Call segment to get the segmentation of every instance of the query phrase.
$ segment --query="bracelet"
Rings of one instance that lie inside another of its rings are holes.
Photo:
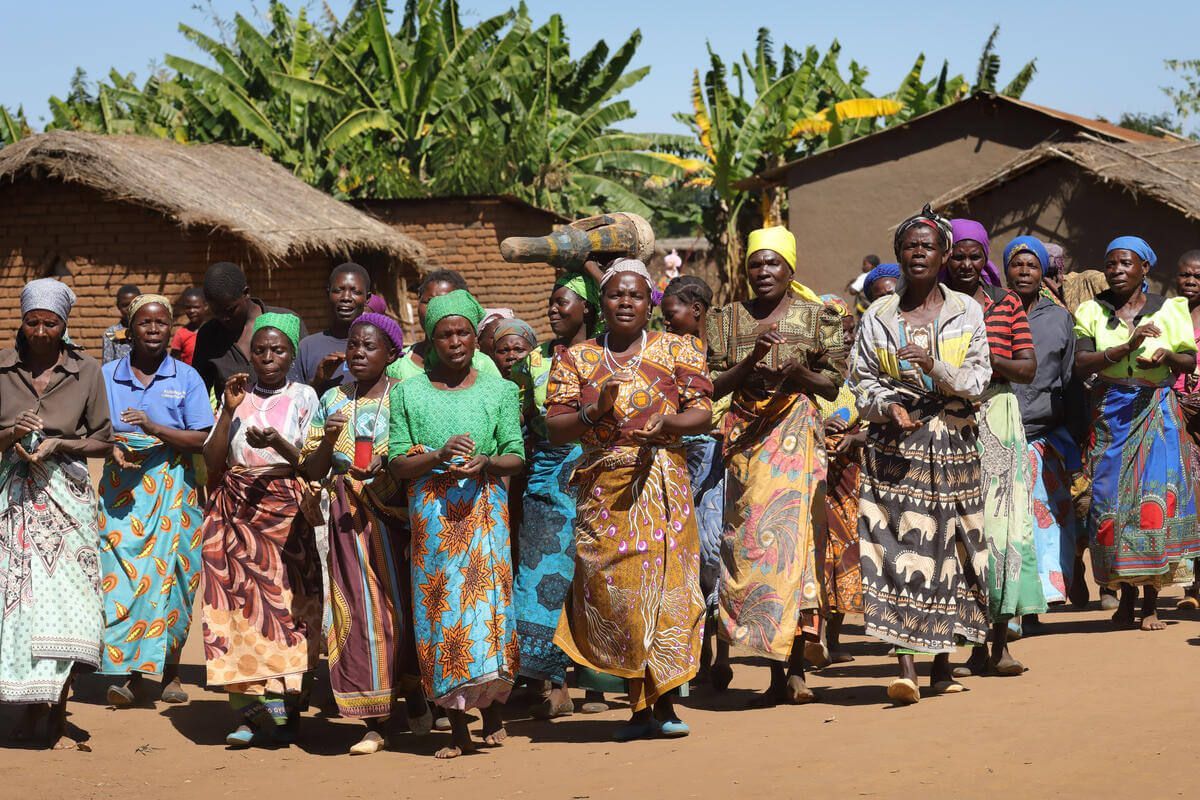
[[[1115,364],[1119,363],[1120,359],[1114,360],[1109,358],[1109,350],[1112,348],[1106,348],[1101,352],[1106,362],[1110,364]]]
[[[597,421],[592,420],[587,414],[586,410],[587,406],[586,404],[582,404],[578,412],[578,416],[581,421],[589,427],[596,427]]]

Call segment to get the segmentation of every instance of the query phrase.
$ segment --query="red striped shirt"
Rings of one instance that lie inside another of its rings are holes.
[[[1027,315],[1019,298],[1014,292],[1000,289],[992,292],[1004,292],[999,298],[994,298],[985,290],[988,302],[984,307],[984,316],[989,346],[992,354],[1007,359],[1012,359],[1016,353],[1034,349],[1033,341]]]

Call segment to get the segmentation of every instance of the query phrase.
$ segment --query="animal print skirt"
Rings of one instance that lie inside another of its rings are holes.
[[[961,399],[900,389],[897,400],[922,427],[906,432],[893,423],[871,423],[860,475],[859,527],[865,630],[870,635],[903,648],[936,654],[952,652],[959,640],[983,643],[989,628],[988,589],[989,554],[983,532],[984,504],[974,409]]]

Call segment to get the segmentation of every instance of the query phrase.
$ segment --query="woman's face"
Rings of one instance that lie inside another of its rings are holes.
[[[1190,305],[1196,305],[1200,300],[1200,261],[1192,260],[1179,262],[1176,278],[1176,286],[1179,294],[1186,298]]]
[[[1119,295],[1129,295],[1139,290],[1147,272],[1145,263],[1141,258],[1131,251],[1126,249],[1116,249],[1106,254],[1105,272],[1110,288]]]
[[[676,295],[664,297],[661,305],[661,309],[665,326],[668,332],[680,335],[687,335],[700,336],[700,323],[705,311],[700,303],[688,303]]]
[[[477,346],[479,350],[490,357],[493,355],[495,341],[494,334],[496,328],[501,320],[497,318],[489,321],[480,328],[477,332]]]
[[[988,256],[979,242],[972,240],[962,240],[953,244],[947,264],[951,283],[956,289],[963,288],[969,289],[973,292],[978,285]]]
[[[565,286],[559,286],[552,294],[549,301],[548,318],[552,332],[557,339],[568,340],[573,339],[585,324],[588,310],[586,302],[573,291]]]
[[[150,303],[138,309],[130,320],[129,333],[133,352],[141,357],[158,358],[166,352],[170,342],[172,319],[166,307],[159,303]]]
[[[455,290],[456,287],[451,283],[444,281],[436,281],[427,285],[421,293],[418,299],[418,316],[422,329],[426,316],[426,311],[428,304],[433,298],[445,295]]]
[[[527,355],[532,349],[525,337],[518,334],[506,334],[495,341],[492,358],[504,378],[509,377],[512,367]]]
[[[267,388],[274,388],[285,384],[295,354],[291,340],[278,329],[267,327],[256,332],[251,341],[250,360],[259,384]]]
[[[397,355],[395,348],[389,337],[372,324],[355,324],[350,330],[346,345],[346,361],[348,370],[356,381],[369,383],[377,381]]]
[[[476,349],[476,334],[474,328],[466,318],[459,316],[447,316],[439,321],[435,326],[432,337],[434,349],[440,363],[453,370],[457,371],[469,369]]]
[[[644,278],[634,273],[624,272],[616,275],[606,284],[602,291],[602,308],[609,331],[626,336],[642,332],[648,322],[650,311],[650,287]]]
[[[1038,294],[1042,285],[1043,275],[1041,265],[1037,256],[1029,252],[1021,252],[1011,258],[1006,268],[1006,276],[1009,288],[1015,292],[1023,299],[1028,299]]]
[[[27,312],[22,318],[21,331],[32,352],[40,354],[56,353],[59,349],[66,330],[66,324],[64,320],[52,311],[38,309]]]
[[[928,225],[920,224],[909,229],[903,237],[899,255],[903,272],[910,282],[921,283],[936,282],[938,273],[941,269],[945,260],[946,252],[943,248],[938,232]]]
[[[880,297],[895,293],[897,284],[897,279],[890,277],[884,277],[873,282],[867,294],[867,298],[869,302],[873,302]]]
[[[792,276],[793,270],[781,255],[771,250],[758,250],[751,254],[748,260],[748,278],[756,297],[769,300],[778,300],[787,292]]]
[[[856,327],[856,320],[852,314],[847,314],[841,318],[842,326],[843,342],[847,347],[851,347],[854,342]]]

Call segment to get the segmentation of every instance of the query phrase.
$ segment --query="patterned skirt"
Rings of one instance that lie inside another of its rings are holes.
[[[521,675],[534,679],[564,683],[570,660],[553,641],[558,622],[574,573],[574,527],[576,511],[575,493],[570,484],[571,475],[582,453],[581,447],[576,444],[559,447],[545,446],[534,450],[528,466],[528,479],[524,495],[524,521],[520,530],[519,561],[514,590]]]
[[[1092,435],[1085,463],[1092,478],[1092,499],[1087,524],[1096,581],[1108,585],[1126,584],[1160,586],[1191,582],[1191,560],[1200,554],[1200,537],[1197,532],[1196,478],[1192,467],[1189,438],[1182,423],[1176,397],[1169,388],[1104,384],[1093,406]]]
[[[111,458],[106,461],[101,481],[100,557],[106,626],[101,674],[126,675],[132,671],[160,675],[169,654],[178,650],[187,638],[192,617],[193,601],[200,579],[201,520],[193,456],[176,451],[155,438],[141,434],[117,434],[116,440],[136,467],[122,470]]]
[[[84,461],[54,456],[32,466],[9,448],[0,460],[0,703],[57,703],[73,670],[99,666],[103,623],[99,579],[97,502]]]
[[[1073,577],[1073,569],[1080,526],[1072,496],[1071,462],[1078,468],[1079,457],[1078,448],[1065,429],[1060,427],[1028,440],[1029,457],[1033,480],[1033,520],[1038,569],[1044,595],[1048,604],[1064,603]]]
[[[722,441],[720,437],[708,435],[683,437],[699,535],[701,562],[699,579],[702,593],[705,598],[707,613],[715,617],[718,608],[721,565],[720,551],[723,532],[723,519],[725,480],[725,469],[722,457]]]
[[[980,455],[984,493],[984,533],[990,555],[988,574],[990,616],[993,623],[1005,622],[1012,617],[1045,612],[1047,607],[1039,576],[1033,528],[1032,475],[1025,436],[1018,403],[1010,387],[1003,383],[991,389],[979,410],[978,448]]]
[[[257,696],[301,692],[303,675],[314,668],[319,657],[321,629],[321,574],[312,528],[300,511],[302,484],[290,471],[233,469],[227,470],[212,493],[202,530],[203,600],[202,610],[208,685],[233,693]]]
[[[823,438],[819,438],[820,422],[815,406],[804,396],[777,395],[770,400],[751,406],[735,402],[726,416],[726,489],[719,602],[718,635],[726,642],[774,660],[787,660],[796,637],[812,624],[820,605],[820,588],[815,551],[815,531],[824,512],[825,466]]]
[[[575,573],[554,641],[578,664],[629,680],[630,704],[635,711],[648,707],[666,693],[690,680],[698,670],[704,612],[699,583],[699,546],[684,452],[675,449],[621,447],[586,454],[572,481],[578,491]]]
[[[865,629],[869,635],[900,647],[933,654],[953,652],[958,639],[982,644],[989,630],[988,589],[989,552],[983,534],[983,497],[974,408],[966,401],[929,394],[905,393],[901,398],[910,418],[923,424],[914,431],[904,431],[892,423],[870,425],[860,473],[859,531]]]
[[[821,566],[822,585],[828,611],[832,613],[862,613],[862,578],[860,564],[858,521],[859,507],[858,481],[859,475],[858,453],[841,453],[829,457],[827,484],[825,524],[818,529],[817,553]],[[846,434],[826,436],[826,452],[832,454],[837,444]]]
[[[499,479],[459,479],[440,468],[409,482],[410,523],[412,530],[411,566],[416,650],[425,692],[440,706],[461,711],[506,702],[518,672],[519,656],[513,607],[513,576],[511,563],[507,492]]]
[[[332,479],[328,566],[332,620],[327,636],[331,687],[341,716],[353,718],[387,717],[406,677],[415,682],[418,671],[412,630],[410,578],[406,554],[409,538],[407,510],[380,499],[375,490],[378,483],[391,490],[395,486],[383,475],[368,486],[341,474]]]

